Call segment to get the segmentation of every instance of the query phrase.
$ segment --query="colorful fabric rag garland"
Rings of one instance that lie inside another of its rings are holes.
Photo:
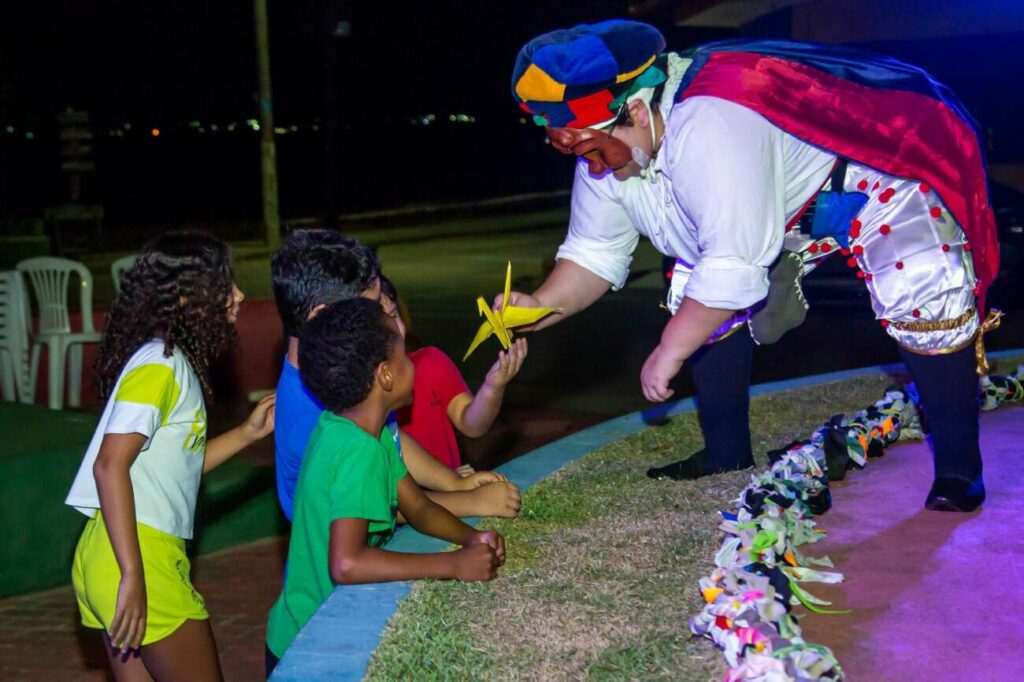
[[[863,468],[869,459],[882,456],[886,447],[899,440],[923,438],[914,384],[902,388],[889,388],[882,399],[848,418],[838,414],[815,431],[810,438],[767,453],[772,466],[766,471],[755,475],[736,501],[736,512],[722,512],[723,543],[715,558],[715,569],[698,583],[706,604],[690,623],[692,633],[711,639],[722,651],[729,666],[724,682],[778,682],[844,679],[843,671],[829,648],[806,642],[790,607],[800,604],[817,613],[845,613],[823,609],[831,604],[810,594],[799,585],[806,582],[841,583],[843,574],[820,569],[833,567],[830,559],[804,556],[798,548],[825,538],[812,517],[831,508],[829,481],[842,480],[849,468]],[[988,411],[1002,404],[1024,400],[1024,364],[1008,375],[981,378],[981,408]]]
[[[1003,404],[1024,402],[1024,365],[1019,365],[1014,371],[1007,375],[982,376],[980,381],[982,393],[981,409],[986,411],[995,409]]]

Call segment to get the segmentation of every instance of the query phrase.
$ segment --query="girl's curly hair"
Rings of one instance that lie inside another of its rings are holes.
[[[144,344],[155,337],[164,341],[164,355],[169,357],[176,347],[182,351],[199,379],[204,393],[210,394],[209,373],[210,362],[231,344],[234,333],[233,323],[228,319],[227,308],[233,285],[233,271],[230,250],[227,244],[207,234],[196,232],[170,232],[157,237],[149,242],[123,276],[121,291],[112,304],[95,366],[97,390],[103,400],[108,399],[127,361]]]

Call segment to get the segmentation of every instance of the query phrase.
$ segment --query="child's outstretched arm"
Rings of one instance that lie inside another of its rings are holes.
[[[103,519],[121,575],[117,593],[115,612],[108,634],[110,643],[121,650],[139,649],[145,633],[147,617],[147,597],[136,520],[133,489],[130,476],[130,469],[146,441],[146,436],[137,433],[121,434],[105,434],[93,466],[93,473],[96,483]]]
[[[421,445],[404,431],[399,429],[399,438],[404,460],[412,477],[420,486],[429,490],[444,492],[469,491],[487,483],[507,481],[506,476],[496,472],[478,472],[470,477],[464,477],[448,468],[432,455]]]
[[[206,451],[203,470],[204,474],[212,470],[243,449],[273,432],[275,423],[275,414],[276,394],[270,394],[259,401],[245,422],[234,428],[208,441]]]
[[[426,578],[447,579],[455,578],[470,581],[489,580],[495,578],[497,568],[504,560],[504,540],[494,531],[477,531],[463,523],[427,498],[410,476],[406,476],[398,483],[399,507],[403,513],[415,520],[412,525],[422,532],[438,532],[436,536],[464,546],[458,551],[423,554],[393,552],[366,546],[368,520],[357,518],[340,518],[331,522],[329,546],[330,573],[334,581],[341,584],[384,582]]]
[[[476,394],[462,393],[453,398],[448,405],[447,411],[449,418],[458,431],[468,437],[480,437],[490,429],[500,410],[506,386],[519,371],[527,355],[528,345],[525,338],[519,338],[514,341],[508,350],[499,352],[498,358],[488,372],[483,383]]]
[[[403,431],[399,430],[399,434],[404,460],[414,482],[427,490],[427,496],[458,517],[475,516],[497,516],[511,518],[517,517],[521,504],[521,496],[518,488],[499,472],[477,472],[464,477],[446,467]]]

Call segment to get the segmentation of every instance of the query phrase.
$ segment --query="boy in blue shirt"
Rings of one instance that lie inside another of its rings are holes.
[[[359,297],[380,300],[379,261],[368,247],[333,230],[315,229],[293,231],[271,261],[275,297],[287,340],[287,351],[277,389],[277,429],[275,433],[275,461],[279,501],[287,518],[293,519],[293,498],[304,452],[323,407],[303,384],[299,372],[299,336],[306,322],[327,304]],[[427,490],[427,495],[457,516],[517,516],[520,505],[520,495],[517,487],[495,472],[479,472],[464,478],[448,469],[394,425],[392,431],[398,434],[400,452],[414,479]]]
[[[428,498],[409,475],[385,422],[390,412],[411,402],[414,370],[395,322],[374,302],[358,298],[329,305],[305,327],[300,354],[302,380],[326,409],[320,414],[301,465],[288,558],[288,569],[282,593],[270,612],[267,630],[267,674],[337,584],[384,582],[426,578],[478,581],[493,579],[505,556],[504,539],[494,531],[477,531]],[[383,548],[394,532],[398,510],[420,532],[463,546],[458,551],[421,554],[390,552]]]

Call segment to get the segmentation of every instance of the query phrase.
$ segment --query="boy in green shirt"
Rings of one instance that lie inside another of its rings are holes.
[[[269,615],[267,631],[267,675],[298,633],[338,584],[398,581],[422,578],[492,580],[505,555],[503,538],[496,532],[475,530],[429,499],[410,477],[384,421],[389,413],[411,402],[414,371],[397,326],[375,301],[358,298],[331,304],[305,325],[299,349],[301,380],[326,408],[313,432],[300,468],[284,589]],[[393,534],[398,510],[416,530],[463,546],[458,551],[426,554],[394,553],[381,549]]]

